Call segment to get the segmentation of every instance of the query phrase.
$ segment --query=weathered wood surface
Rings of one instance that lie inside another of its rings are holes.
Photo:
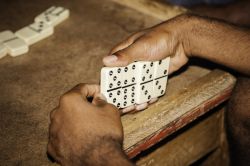
[[[112,0],[118,3],[129,7],[137,10],[141,12],[159,19],[163,21],[169,19],[185,12],[188,10],[179,6],[174,6],[166,3],[162,3],[157,0]]]
[[[142,151],[150,147],[172,133],[181,128],[229,98],[232,90],[235,83],[235,78],[229,74],[219,70],[215,70],[195,81],[187,86],[182,88],[179,92],[162,97],[162,99],[145,111],[138,113],[134,115],[128,115],[123,117],[122,120],[124,126],[125,139],[124,144],[124,148],[130,157],[134,157],[135,156]]]
[[[169,139],[164,140],[163,143],[160,143],[161,146],[154,150],[149,154],[140,158],[137,162],[137,166],[182,166],[189,165],[193,163],[202,157],[208,154],[213,151],[220,146],[221,127],[223,120],[223,110],[218,110],[214,111],[207,116],[200,118],[199,121],[196,121],[190,124],[188,128],[186,128],[173,137]]]
[[[46,153],[47,135],[49,120],[49,113],[58,103],[59,96],[80,82],[99,83],[99,73],[102,66],[102,57],[117,43],[127,37],[131,33],[152,26],[162,21],[107,0],[76,0],[73,2],[65,0],[29,0],[24,2],[19,0],[14,1],[2,0],[0,4],[1,15],[0,16],[0,31],[7,29],[15,31],[33,22],[35,16],[36,16],[47,8],[53,5],[63,6],[70,9],[71,13],[70,18],[54,29],[54,34],[50,37],[30,47],[30,51],[26,54],[17,58],[7,57],[0,60],[0,90],[1,94],[0,103],[0,148],[1,152],[0,159],[0,163],[5,163],[5,165],[51,165],[51,163],[47,158]],[[185,111],[169,111],[173,105],[168,101],[186,94],[190,83],[193,83],[211,71],[204,68],[195,66],[191,66],[177,76],[170,78],[167,95],[147,110],[141,113],[133,115],[126,115],[123,119],[125,134],[125,149],[130,152],[130,156],[135,155],[141,150],[156,142],[160,141],[163,138],[155,136],[155,140],[149,142],[150,135],[155,134],[165,125],[173,125],[171,132],[177,130],[180,126],[177,125],[176,121],[180,122],[179,116]],[[155,116],[156,119],[150,119],[152,124],[154,120],[154,125],[149,127],[149,132],[141,133],[144,127],[142,122],[138,127],[128,123],[139,123],[148,111],[149,118]],[[205,97],[203,102],[197,98],[207,95],[202,94],[195,96],[190,96],[193,100],[182,101],[178,102],[181,106],[182,102],[193,102],[200,101],[200,104],[206,104]],[[192,114],[193,120],[202,113],[201,107],[197,107],[197,114]],[[164,123],[161,123],[167,113],[176,114],[170,116],[170,119]],[[221,100],[227,98],[221,93]],[[177,123],[184,124],[191,119],[186,118],[184,123]],[[189,118],[189,113],[194,112],[185,110]],[[170,133],[169,131],[162,134],[164,136]],[[145,140],[145,146],[141,147],[140,146]],[[210,93],[203,89],[202,93]],[[162,120],[156,118],[162,116]],[[135,122],[135,118],[140,121]]]

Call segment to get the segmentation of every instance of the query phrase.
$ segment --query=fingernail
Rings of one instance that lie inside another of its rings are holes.
[[[130,106],[126,108],[122,109],[122,112],[123,114],[126,113],[133,111],[135,108],[135,106],[133,105],[131,106]]]
[[[104,57],[103,62],[106,63],[111,63],[117,61],[118,57],[115,55],[112,55]]]

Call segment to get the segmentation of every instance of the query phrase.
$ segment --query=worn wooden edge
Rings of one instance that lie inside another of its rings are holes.
[[[152,150],[149,154],[141,156],[138,159],[136,163],[138,165],[153,165],[157,163],[159,165],[190,165],[216,149],[220,147],[220,135],[221,131],[220,126],[223,119],[223,108],[218,110],[207,116],[187,130],[185,130],[177,135],[172,139],[166,142],[156,149]]]
[[[230,97],[233,88],[236,80],[233,76],[228,73],[218,70],[214,70],[208,74],[203,77],[192,83],[186,88],[178,94],[168,98],[169,100],[161,103],[157,105],[150,110],[145,110],[151,112],[155,112],[155,114],[149,114],[152,116],[141,116],[138,114],[138,119],[137,123],[143,126],[134,126],[128,130],[126,129],[127,125],[124,125],[125,136],[124,145],[124,149],[129,157],[132,158],[134,157],[142,151],[152,146],[163,139],[186,125],[191,122],[226,100]],[[170,114],[175,115],[170,119]],[[147,129],[142,131],[142,127]],[[179,102],[179,104],[175,103]]]
[[[158,1],[154,0],[112,0],[115,2],[120,4],[134,9],[145,14],[152,16],[159,19],[163,21],[174,17],[183,13],[187,12],[187,9],[186,9],[182,7],[172,5],[165,3],[164,4]]]

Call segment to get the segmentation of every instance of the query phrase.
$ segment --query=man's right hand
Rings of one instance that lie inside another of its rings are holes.
[[[186,30],[184,25],[188,26],[188,20],[187,15],[183,15],[170,20],[156,26],[136,33],[132,35],[122,42],[117,45],[110,51],[110,55],[104,57],[103,61],[104,65],[109,67],[120,66],[126,66],[131,63],[135,61],[155,61],[163,59],[167,57],[171,56],[170,64],[169,69],[169,74],[170,74],[177,70],[187,63],[189,51],[187,38],[185,32]],[[148,103],[144,103],[142,104],[128,107],[122,110],[123,113],[129,112],[133,110],[137,110],[138,111],[147,108]],[[156,97],[149,102],[149,104],[158,101]]]
[[[182,67],[188,61],[189,47],[187,39],[185,27],[189,27],[188,26],[189,19],[187,15],[183,15],[153,27],[136,33],[132,35],[122,42],[117,45],[110,51],[110,55],[104,57],[103,62],[105,66],[113,67],[114,66],[125,66],[135,61],[155,61],[163,59],[167,57],[171,56],[171,59],[169,71],[170,74]]]
[[[250,31],[247,29],[228,24],[222,21],[202,17],[188,14],[184,14],[148,29],[139,32],[134,34],[113,48],[108,56],[104,57],[103,61],[104,65],[109,67],[120,66],[125,66],[135,61],[155,61],[163,59],[170,56],[171,57],[169,69],[169,74],[170,74],[177,70],[187,63],[188,59],[191,55],[206,59],[219,64],[224,65],[235,70],[247,75],[250,75],[250,60],[249,56],[250,48],[249,44],[250,42]],[[145,103],[138,106],[128,108],[123,112],[128,112],[134,109],[139,110],[145,109],[149,104]]]

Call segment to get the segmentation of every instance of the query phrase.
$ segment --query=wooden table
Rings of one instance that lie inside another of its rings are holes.
[[[99,73],[102,66],[102,59],[115,44],[125,38],[131,33],[156,24],[186,10],[176,7],[163,6],[157,2],[144,0],[132,1],[137,5],[131,5],[131,1],[121,0],[120,5],[110,0],[77,0],[73,2],[67,1],[46,0],[14,1],[2,0],[0,4],[0,31],[7,29],[15,31],[31,23],[36,15],[53,5],[61,5],[71,10],[71,15],[69,19],[58,26],[52,36],[30,47],[30,51],[25,55],[14,58],[8,56],[0,60],[0,90],[1,94],[0,103],[0,128],[1,132],[0,141],[0,163],[7,165],[49,165],[53,164],[47,159],[46,153],[47,135],[49,120],[49,112],[57,105],[59,96],[79,82],[99,83]],[[219,70],[211,70],[192,63],[170,78],[167,88],[167,94],[145,111],[135,114],[126,115],[122,117],[125,135],[124,149],[130,157],[137,161],[138,165],[156,165],[161,162],[176,163],[174,165],[181,165],[190,163],[209,153],[222,145],[220,138],[223,119],[223,110],[210,110],[229,98],[232,89],[235,82],[234,77],[227,73]],[[193,144],[194,139],[199,146],[200,152],[193,150],[198,148]],[[153,146],[151,151],[140,153]],[[183,146],[189,153],[181,152]],[[135,10],[125,6],[134,6]],[[157,154],[164,154],[164,159]],[[193,138],[192,142],[185,138]],[[178,162],[181,157],[184,162]],[[209,137],[210,139],[199,139]]]

